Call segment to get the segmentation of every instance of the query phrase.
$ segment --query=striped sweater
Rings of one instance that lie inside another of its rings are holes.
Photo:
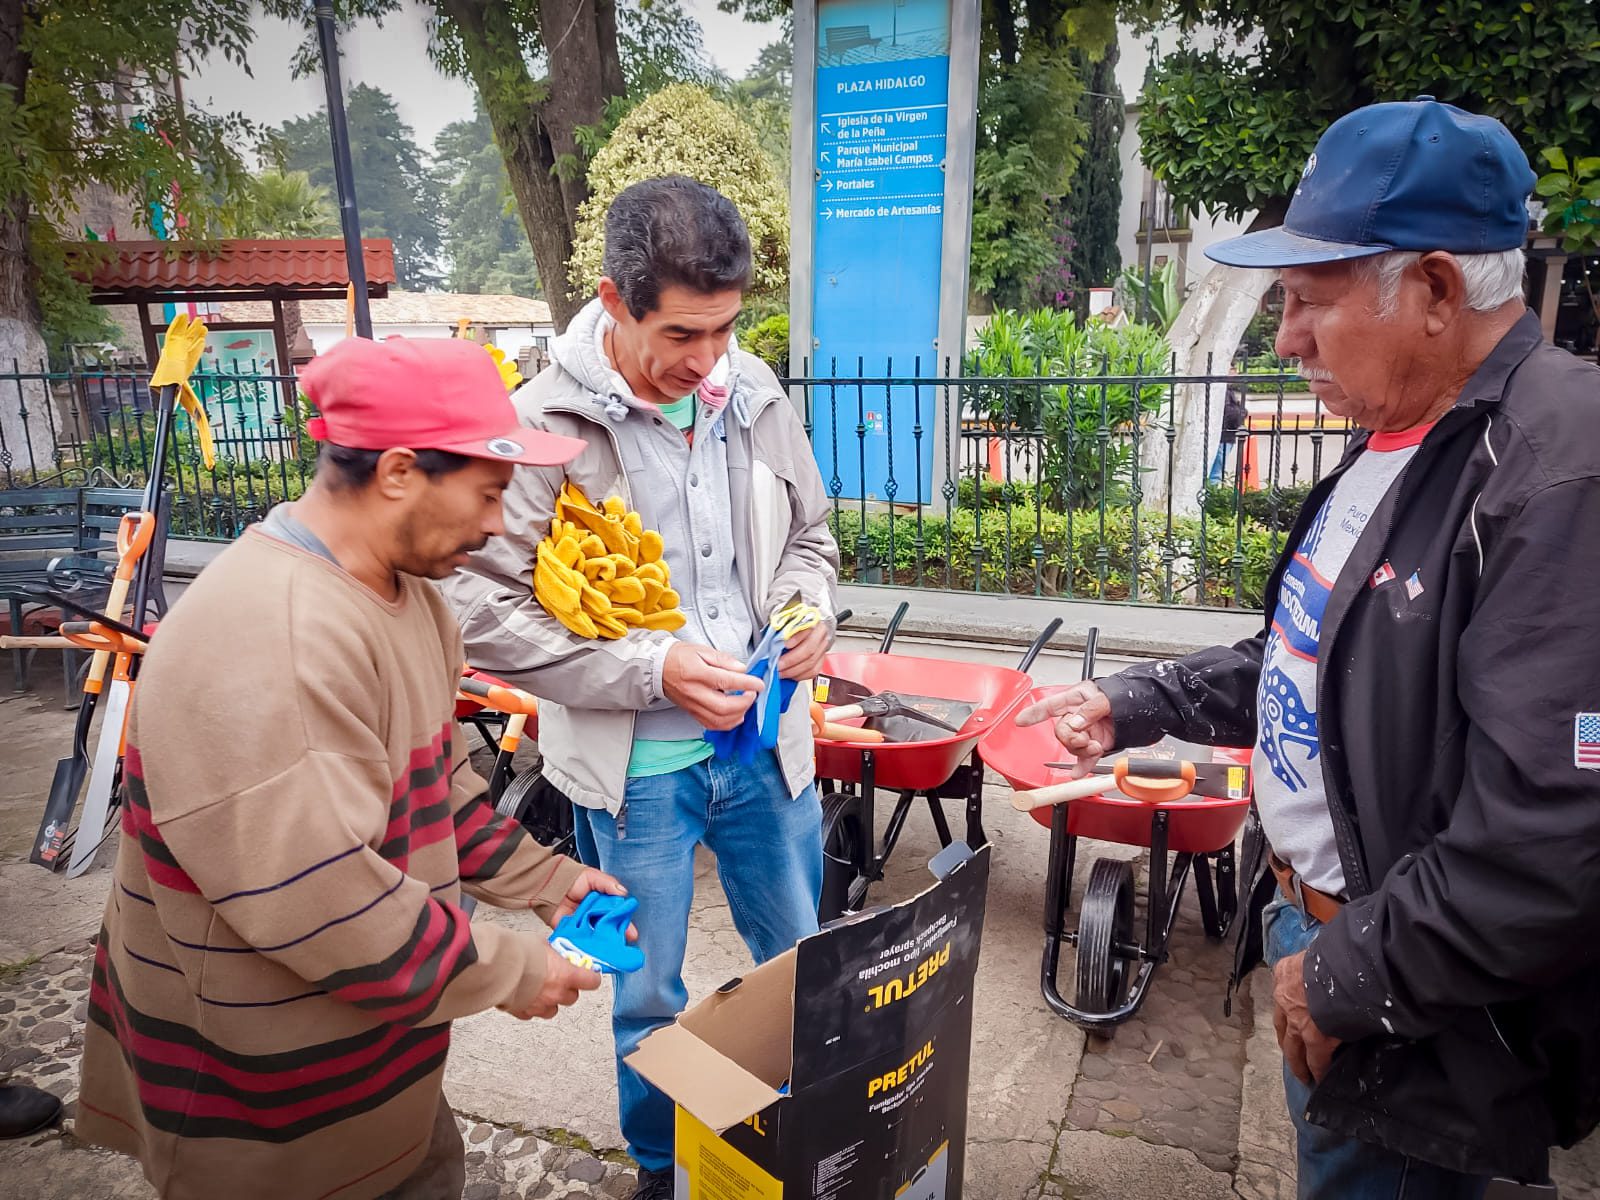
[[[357,1200],[387,1192],[416,1169],[430,1140],[453,1018],[528,1000],[542,985],[546,948],[541,936],[468,921],[458,906],[463,889],[501,907],[531,907],[547,920],[581,868],[550,854],[487,804],[451,715],[462,653],[456,625],[431,585],[408,577],[397,603],[387,603],[329,562],[252,531],[217,558],[163,623],[140,673],[130,725],[120,852],[94,963],[77,1130],[82,1138],[135,1155],[159,1192],[170,1200]]]

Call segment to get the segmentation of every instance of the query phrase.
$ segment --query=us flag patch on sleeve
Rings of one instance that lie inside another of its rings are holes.
[[[1574,748],[1574,764],[1578,769],[1600,770],[1600,713],[1578,713],[1575,717]]]

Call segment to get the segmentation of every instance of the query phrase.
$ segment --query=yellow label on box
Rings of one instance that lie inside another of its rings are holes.
[[[675,1158],[678,1177],[681,1183],[686,1175],[689,1190],[686,1198],[680,1191],[677,1200],[782,1200],[783,1184],[767,1173],[683,1108],[676,1110],[675,1135]]]

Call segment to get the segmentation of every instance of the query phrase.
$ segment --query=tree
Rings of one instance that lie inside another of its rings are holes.
[[[571,262],[571,278],[580,286],[590,291],[600,278],[605,214],[615,196],[633,183],[668,174],[684,174],[715,187],[736,204],[749,230],[755,266],[751,295],[757,301],[781,296],[787,289],[789,261],[789,210],[786,193],[751,131],[729,108],[700,87],[676,83],[642,102],[622,121],[605,147],[594,157],[589,174],[591,194],[580,213],[577,240]]]
[[[1118,232],[1122,191],[1121,141],[1124,125],[1124,106],[1116,78],[1119,50],[1114,39],[1098,61],[1081,52],[1077,54],[1080,76],[1087,83],[1080,104],[1080,115],[1088,130],[1083,153],[1063,204],[1065,220],[1075,239],[1070,258],[1070,272],[1077,289],[1108,285],[1116,278],[1121,266]],[[1086,299],[1080,310],[1086,313]]]
[[[1172,0],[1170,15],[1190,25],[1207,24],[1251,42],[1248,49],[1180,53],[1165,60],[1147,94],[1140,128],[1144,157],[1177,202],[1222,211],[1236,219],[1259,209],[1261,225],[1277,224],[1316,140],[1331,121],[1363,104],[1425,95],[1503,120],[1534,160],[1545,146],[1600,147],[1600,27],[1592,0],[1359,0],[1332,8],[1313,0]]]
[[[1533,159],[1543,147],[1593,148],[1600,144],[1600,29],[1590,0],[1356,0],[1333,7],[1311,0],[1169,0],[1167,15],[1190,26],[1208,25],[1237,40],[1239,48],[1180,52],[1163,63],[1144,93],[1140,124],[1143,157],[1177,203],[1219,211],[1238,220],[1254,211],[1253,229],[1281,223],[1297,179],[1320,134],[1335,118],[1370,102],[1426,95],[1504,120]],[[1218,266],[1195,288],[1170,334],[1177,372],[1197,374],[1229,360],[1274,273]],[[1193,510],[1222,402],[1221,386],[1178,387],[1172,417],[1177,428],[1173,475],[1152,475],[1152,500],[1161,503],[1170,487],[1176,512]]]
[[[213,51],[239,61],[250,39],[250,7],[242,0],[222,0],[191,10],[152,0],[84,0],[67,7],[38,0],[6,0],[0,4],[0,362],[20,364],[23,371],[37,370],[47,355],[60,362],[74,343],[112,340],[111,328],[69,270],[67,244],[84,238],[79,204],[91,189],[107,200],[124,234],[159,226],[161,235],[188,239],[216,234],[215,210],[246,176],[240,150],[257,144],[260,131],[241,118],[181,108],[175,97],[174,75]],[[18,381],[0,404],[0,442],[11,449],[5,460],[49,462],[55,452],[51,399],[42,381]]]
[[[242,237],[294,238],[321,238],[339,235],[339,226],[328,188],[312,183],[307,172],[270,169],[260,172],[250,179],[238,204],[239,211],[231,217],[232,233]]]
[[[489,117],[557,328],[564,328],[581,305],[568,272],[580,210],[588,196],[587,163],[605,141],[629,98],[677,73],[701,71],[685,52],[699,28],[675,0],[636,0],[624,10],[621,37],[616,0],[434,0],[434,54],[441,68],[472,81]],[[364,0],[394,9],[399,0]],[[547,34],[560,46],[554,53]]]
[[[442,180],[447,181],[444,253],[450,264],[448,279],[449,290],[466,293],[505,293],[532,296],[539,295],[538,274],[525,230],[510,206],[510,186],[487,113],[479,103],[472,120],[451,123],[442,130],[435,143],[435,166]]]
[[[726,101],[755,132],[759,143],[777,170],[779,177],[787,188],[790,170],[790,130],[793,60],[792,45],[789,40],[779,40],[765,46],[745,77],[727,89]]]
[[[229,215],[229,233],[233,236],[255,238],[316,238],[334,236],[340,230],[327,188],[312,183],[306,172],[267,169],[252,177]],[[294,348],[304,326],[300,300],[287,300],[282,307],[285,345]],[[279,364],[279,370],[287,371],[290,364]]]
[[[441,250],[440,218],[442,191],[414,139],[411,128],[402,121],[390,95],[360,83],[349,90],[346,106],[357,199],[364,236],[387,237],[393,240],[397,282],[406,290],[424,290],[439,283],[438,262]],[[328,190],[336,187],[326,109],[314,113],[285,123],[280,130],[286,167],[307,173],[313,183]]]

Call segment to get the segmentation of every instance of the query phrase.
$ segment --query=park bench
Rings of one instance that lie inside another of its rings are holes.
[[[825,31],[828,58],[837,58],[850,50],[862,47],[875,47],[881,43],[881,38],[871,36],[869,26],[865,25],[831,26]]]

